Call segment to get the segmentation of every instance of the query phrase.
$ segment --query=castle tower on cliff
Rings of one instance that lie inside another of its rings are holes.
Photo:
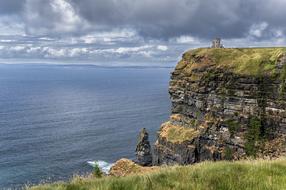
[[[221,42],[221,38],[216,38],[212,41],[212,44],[211,48],[224,48],[224,47]]]

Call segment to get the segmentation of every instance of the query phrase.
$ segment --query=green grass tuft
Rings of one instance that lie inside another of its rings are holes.
[[[95,164],[94,168],[93,169],[93,175],[98,178],[101,178],[103,175],[103,173],[100,168],[98,164]]]

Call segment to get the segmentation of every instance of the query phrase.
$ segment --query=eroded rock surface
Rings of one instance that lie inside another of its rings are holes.
[[[140,174],[149,172],[154,171],[159,169],[159,167],[143,167],[128,159],[123,158],[123,159],[118,160],[111,168],[109,172],[109,175],[119,177],[126,176],[134,174]]]
[[[136,163],[143,166],[148,166],[152,165],[152,159],[151,146],[149,140],[149,135],[146,130],[147,129],[143,128],[140,133],[138,139],[138,141],[136,149]]]

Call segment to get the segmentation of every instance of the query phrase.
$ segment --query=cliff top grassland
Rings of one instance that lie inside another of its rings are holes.
[[[202,67],[207,66],[212,66],[218,68],[225,69],[236,74],[253,76],[260,75],[266,75],[270,76],[275,74],[276,69],[276,64],[280,57],[286,53],[286,48],[218,48],[198,48],[200,49],[191,50],[187,52],[183,55],[183,59],[179,63],[175,69],[182,70],[182,68],[184,72],[191,73],[193,69]]]
[[[110,176],[101,178],[89,177],[75,177],[69,182],[60,182],[53,184],[45,184],[28,188],[30,190],[154,190],[168,190],[175,189],[188,190],[192,189],[199,190],[239,190],[243,189],[276,190],[286,189],[286,161],[284,158],[279,160],[269,161],[265,160],[249,161],[228,162],[224,161],[218,162],[205,162],[190,166],[178,166],[162,167],[158,170],[156,170],[146,173],[134,174],[124,177],[112,177]]]

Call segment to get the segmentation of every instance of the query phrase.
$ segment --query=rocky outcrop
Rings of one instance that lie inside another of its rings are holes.
[[[248,156],[263,157],[277,157],[285,154],[286,150],[286,84],[286,50],[282,48],[263,48],[259,49],[198,49],[185,53],[172,74],[169,89],[172,105],[172,114],[169,121],[162,125],[154,149],[154,164],[190,164],[206,160],[237,160]]]
[[[159,167],[143,167],[128,159],[123,159],[125,158],[118,160],[111,168],[109,172],[109,175],[112,176],[120,177],[125,176],[137,174],[141,174],[151,172],[157,170],[159,170]]]
[[[140,133],[139,136],[137,145],[136,150],[136,163],[142,166],[148,166],[152,165],[152,159],[151,146],[149,140],[149,135],[146,130],[147,129],[143,128]]]

